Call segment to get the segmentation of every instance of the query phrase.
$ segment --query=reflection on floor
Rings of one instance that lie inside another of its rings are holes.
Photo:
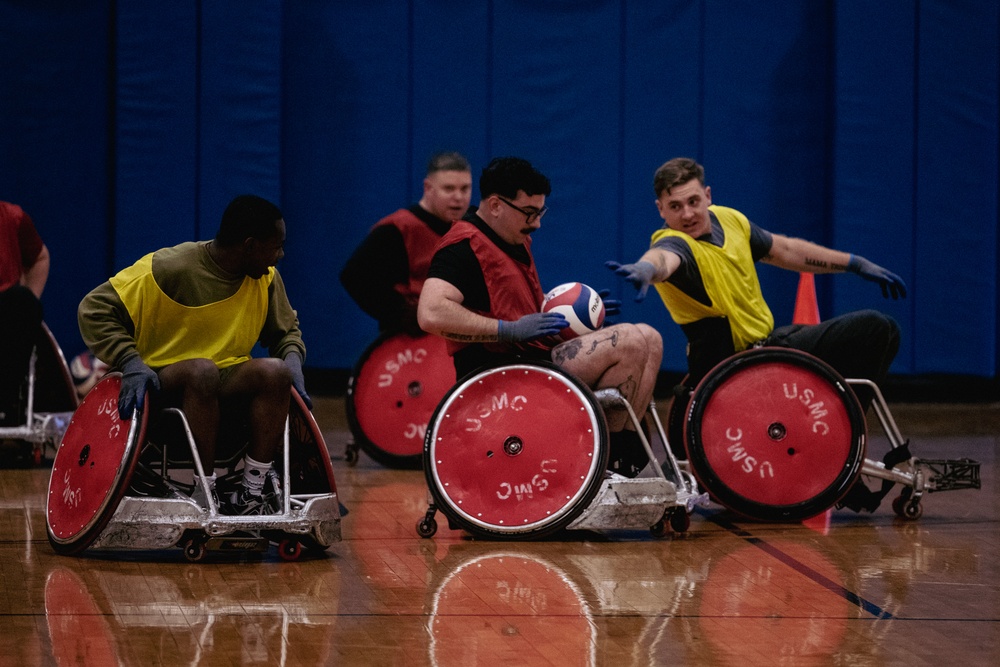
[[[698,509],[687,534],[658,540],[643,531],[567,534],[537,544],[475,541],[443,524],[432,540],[419,539],[414,526],[427,508],[427,492],[422,472],[386,470],[363,455],[353,468],[341,459],[347,436],[339,417],[321,398],[316,413],[332,453],[339,492],[350,512],[343,521],[344,542],[290,564],[273,555],[187,563],[179,551],[56,557],[45,539],[46,468],[0,470],[0,579],[3,583],[0,664],[27,667],[46,665],[649,665],[908,665],[1000,663],[1000,486],[996,473],[997,436],[922,436],[916,446],[925,458],[969,457],[981,461],[983,489],[927,495],[924,515],[917,523],[896,519],[886,501],[873,515],[840,510],[811,525],[754,524],[716,507]]]

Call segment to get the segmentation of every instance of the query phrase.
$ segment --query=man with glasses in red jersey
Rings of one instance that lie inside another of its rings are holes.
[[[522,158],[495,158],[483,171],[479,183],[481,199],[478,210],[468,214],[445,235],[434,256],[418,305],[418,321],[424,330],[447,338],[459,379],[481,367],[535,360],[550,360],[594,389],[617,388],[637,413],[643,415],[651,399],[662,356],[662,337],[646,324],[618,324],[560,343],[551,337],[569,325],[560,313],[540,313],[543,293],[531,251],[532,234],[540,228],[551,189],[549,179]],[[624,410],[608,413],[608,425],[611,436],[611,470],[626,476],[636,476],[647,463],[645,451]],[[615,301],[604,301],[608,314],[615,314],[621,305]]]

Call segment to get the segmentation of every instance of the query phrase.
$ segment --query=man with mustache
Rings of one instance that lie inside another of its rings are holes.
[[[479,368],[531,360],[550,360],[594,389],[617,388],[638,414],[644,414],[652,395],[662,356],[662,337],[646,324],[618,324],[557,344],[551,337],[569,325],[560,313],[539,313],[543,292],[531,251],[531,235],[539,229],[547,208],[544,201],[551,190],[549,179],[523,158],[505,157],[492,160],[482,173],[479,184],[481,198],[478,210],[453,224],[436,251],[418,305],[418,320],[423,330],[446,337],[459,379]],[[607,414],[611,440],[611,470],[627,476],[639,474],[647,460],[640,440],[622,409]],[[621,304],[605,301],[607,311],[613,315]]]

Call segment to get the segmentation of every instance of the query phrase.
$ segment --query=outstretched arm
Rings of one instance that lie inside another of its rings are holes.
[[[622,264],[612,261],[605,262],[605,266],[634,285],[637,291],[635,301],[640,302],[645,299],[649,286],[656,283],[666,281],[677,269],[681,263],[681,259],[676,253],[660,248],[651,248],[636,262],[632,264]]]
[[[827,248],[803,239],[789,237],[779,234],[772,234],[773,240],[770,252],[761,259],[762,262],[793,271],[815,273],[834,273],[846,271],[850,258],[848,253]]]
[[[771,251],[760,261],[782,268],[799,272],[824,273],[852,272],[869,281],[877,283],[881,286],[883,294],[887,299],[890,295],[893,299],[906,298],[906,287],[904,281],[897,275],[859,256],[835,250],[801,239],[788,237],[774,233]]]

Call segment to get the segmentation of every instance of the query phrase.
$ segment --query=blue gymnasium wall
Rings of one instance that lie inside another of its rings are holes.
[[[906,302],[883,301],[878,288],[851,275],[817,277],[821,314],[828,316],[863,307],[881,308],[900,320],[904,341],[893,372],[997,376],[998,282],[998,8],[992,0],[829,1],[673,0],[410,0],[171,2],[0,0],[0,198],[20,203],[32,214],[52,253],[54,265],[44,299],[48,321],[68,355],[80,350],[74,307],[86,291],[149,250],[194,238],[211,238],[226,202],[237,193],[254,192],[275,200],[285,212],[289,234],[282,271],[306,334],[311,368],[349,368],[377,330],[339,287],[336,275],[376,219],[418,198],[425,160],[434,150],[459,149],[480,169],[492,155],[523,154],[550,176],[555,191],[535,247],[544,286],[573,279],[613,288],[626,299],[625,319],[654,323],[665,335],[665,370],[683,369],[683,338],[654,298],[640,305],[602,266],[605,259],[633,260],[660,222],[653,204],[651,173],[667,158],[687,154],[705,163],[715,203],[735,206],[766,228],[859,253],[903,275],[912,292]],[[764,290],[779,323],[791,320],[797,276],[765,266],[760,269]]]

